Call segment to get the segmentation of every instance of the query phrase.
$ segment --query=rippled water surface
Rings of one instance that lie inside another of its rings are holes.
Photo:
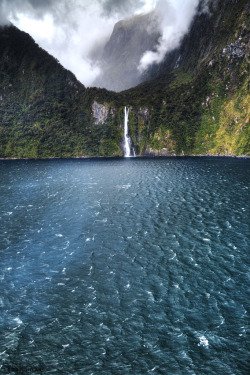
[[[0,161],[0,364],[2,373],[15,374],[29,370],[31,374],[140,375],[140,374],[215,375],[247,374],[247,338],[248,304],[247,287],[249,283],[247,242],[248,228],[247,204],[249,196],[249,160],[224,158],[156,158],[150,159]]]

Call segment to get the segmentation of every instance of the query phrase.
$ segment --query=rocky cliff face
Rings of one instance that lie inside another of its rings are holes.
[[[140,59],[146,50],[153,50],[157,43],[160,36],[157,17],[153,12],[145,15],[139,15],[130,19],[124,20],[119,22],[115,25],[111,36],[104,48],[102,55],[99,57],[101,70],[101,75],[95,80],[94,85],[98,87],[105,87],[110,90],[116,91],[118,92],[135,86],[142,81],[142,77],[137,69]]]
[[[95,124],[104,124],[107,119],[109,111],[109,109],[107,105],[100,104],[95,101],[94,101],[92,105],[92,112],[95,122]]]

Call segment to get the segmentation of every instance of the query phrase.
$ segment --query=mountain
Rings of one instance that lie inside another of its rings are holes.
[[[233,0],[219,1],[200,1],[198,13],[193,21],[189,32],[184,38],[179,48],[166,55],[164,61],[159,65],[152,66],[147,78],[151,80],[129,91],[130,104],[139,97],[147,98],[147,103],[152,103],[154,110],[151,115],[154,124],[151,128],[151,132],[147,146],[148,150],[154,154],[165,154],[174,153],[178,154],[249,155],[249,12],[250,6],[248,1],[242,0]],[[202,11],[206,4],[207,12]]]
[[[154,50],[159,41],[161,35],[159,29],[159,22],[155,13],[152,12],[144,15],[138,15],[130,19],[121,21],[115,24],[113,31],[100,56],[97,55],[96,57],[101,67],[101,73],[94,82],[93,84],[98,87],[104,87],[110,90],[119,91],[125,90],[135,86],[143,81],[143,75],[139,73],[138,68],[140,60],[146,50]]]
[[[202,0],[189,31],[178,48],[166,55],[161,64],[151,66],[143,78],[148,80],[135,87],[118,93],[104,89],[86,88],[77,81],[73,74],[63,68],[57,61],[38,46],[29,35],[20,31],[13,26],[0,29],[0,157],[32,157],[111,156],[123,154],[123,134],[124,106],[129,106],[129,132],[133,147],[138,155],[249,155],[249,4],[247,0],[208,1]],[[115,58],[114,40],[109,45],[109,53],[114,59],[119,58],[119,54]]]
[[[90,104],[94,101],[95,89],[86,89],[75,77],[72,73],[62,67],[56,59],[39,47],[27,33],[22,32],[13,26],[0,28],[0,157],[55,157],[85,155],[85,154],[96,155],[101,154],[100,141],[111,134],[109,127],[96,129],[96,133],[91,131],[93,120]],[[119,146],[115,150],[119,153]],[[104,92],[99,89],[99,93]]]

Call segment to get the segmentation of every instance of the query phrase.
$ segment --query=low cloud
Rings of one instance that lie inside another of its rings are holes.
[[[183,37],[187,33],[193,18],[196,12],[199,1],[197,0],[159,0],[155,8],[155,11],[158,16],[161,26],[161,30],[162,36],[158,45],[157,46],[155,51],[146,51],[142,57],[138,68],[141,73],[147,69],[150,65],[154,63],[158,64],[163,60],[166,53],[178,47]]]
[[[95,78],[99,75],[100,69],[90,57],[93,46],[99,45],[107,40],[111,33],[115,23],[126,16],[130,16],[141,9],[145,4],[146,0],[52,0],[0,0],[0,25],[7,25],[10,21],[22,30],[29,33],[41,47],[57,58],[64,67],[72,71],[80,81],[87,86],[91,85]]]
[[[130,14],[128,15],[134,14],[135,11],[144,7],[146,1],[142,0],[136,0],[138,1],[132,0],[125,0],[127,1],[121,0],[101,0],[101,4],[103,9],[103,14],[107,15],[108,16],[116,14],[126,16],[126,14]]]
[[[197,6],[198,0],[82,0],[0,0],[0,25],[5,25],[11,22],[24,31],[29,33],[39,45],[59,60],[64,67],[72,71],[81,82],[87,86],[91,86],[100,72],[101,68],[93,58],[92,52],[102,48],[110,36],[115,23],[123,19],[131,17],[136,14],[148,12],[154,9],[160,18],[162,37],[155,51],[146,51],[141,60],[139,67],[140,72],[144,71],[150,64],[159,62],[163,59],[166,52],[178,46],[183,36],[187,32]]]

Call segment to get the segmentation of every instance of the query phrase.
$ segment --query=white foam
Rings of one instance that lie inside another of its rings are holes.
[[[174,253],[173,257],[168,260],[172,260],[176,257],[176,253]]]
[[[125,189],[129,189],[127,188],[131,187],[131,184],[127,183],[129,184],[124,185],[123,184],[121,188]]]
[[[204,335],[199,338],[200,340],[199,344],[198,345],[198,346],[202,346],[208,348],[209,344],[209,343],[205,336]]]
[[[155,300],[152,292],[150,291],[146,291],[149,296],[150,300],[153,301]]]
[[[63,250],[67,248],[69,246],[70,242],[68,241],[66,241],[66,245],[63,249]]]
[[[90,266],[90,270],[88,274],[88,275],[92,275],[91,274],[93,267],[94,266]],[[91,288],[90,286],[89,288]],[[94,289],[94,288],[93,287],[93,289]]]
[[[19,325],[21,325],[23,323],[21,319],[18,317],[13,319],[15,320],[14,321]]]

